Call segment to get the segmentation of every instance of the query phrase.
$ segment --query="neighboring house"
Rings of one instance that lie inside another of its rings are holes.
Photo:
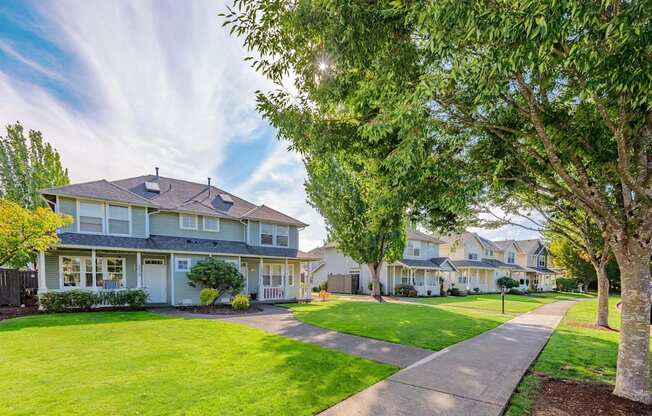
[[[475,233],[467,232],[459,234],[440,237],[444,242],[441,246],[441,254],[451,259],[458,271],[454,280],[455,286],[462,289],[472,290],[476,288],[483,292],[496,292],[500,289],[496,284],[497,279],[504,276],[511,276],[518,272],[522,272],[525,270],[515,262],[515,254],[509,249],[504,249],[493,242],[482,237]]]
[[[258,300],[267,301],[307,298],[310,292],[305,276],[301,271],[301,263],[318,259],[299,250],[299,231],[308,225],[264,205],[256,205],[210,185],[191,182],[158,176],[158,174],[135,177],[111,182],[102,180],[42,190],[41,194],[55,211],[72,215],[74,222],[59,231],[60,243],[56,249],[39,255],[40,290],[57,291],[74,289],[91,290],[116,290],[128,288],[143,288],[149,292],[151,304],[198,304],[200,288],[193,288],[188,284],[187,273],[194,265],[210,256],[218,257],[237,266],[246,279],[245,293],[257,294]]]
[[[529,287],[544,291],[552,291],[555,287],[555,276],[559,273],[552,269],[552,259],[546,246],[542,240],[538,239],[530,239],[526,240],[509,240],[494,242],[499,245],[515,246],[517,251],[516,260],[517,264],[525,270],[516,277],[522,287]]]
[[[455,271],[455,267],[448,258],[440,256],[439,249],[440,241],[433,236],[410,228],[407,233],[407,242],[403,258],[391,264],[382,264],[380,271],[380,279],[385,293],[393,294],[397,285],[406,284],[414,285],[419,295],[438,295],[440,291],[440,280],[449,281]],[[370,293],[369,286],[371,279],[371,274],[367,265],[357,263],[352,259],[338,251],[335,243],[329,243],[308,253],[321,259],[310,264],[310,271],[314,281],[313,286],[317,286],[328,279],[330,274],[347,274],[358,275],[360,279],[360,292],[365,293]]]

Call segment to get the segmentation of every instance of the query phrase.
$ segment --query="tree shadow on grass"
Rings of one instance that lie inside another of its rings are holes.
[[[144,311],[117,311],[113,312],[91,312],[69,313],[42,314],[16,318],[0,321],[0,332],[17,331],[30,328],[40,328],[65,326],[88,325],[107,324],[124,322],[181,319],[175,317],[165,316],[160,314]]]

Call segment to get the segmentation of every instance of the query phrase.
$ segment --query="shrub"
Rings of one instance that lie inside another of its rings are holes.
[[[473,290],[474,293],[478,294],[480,293],[480,289],[478,287],[474,287]]]
[[[200,292],[200,304],[203,305],[209,305],[214,304],[219,294],[218,290],[213,288],[203,288]]]
[[[235,296],[231,302],[231,305],[234,310],[245,310],[249,309],[250,305],[250,303],[248,297],[242,294],[239,294]]]
[[[508,292],[509,294],[518,295],[522,295],[527,294],[527,290],[522,290],[515,288],[510,288]]]
[[[316,286],[312,288],[312,292],[316,292],[316,293],[320,291],[320,288],[317,286]]]
[[[381,295],[384,294],[384,290],[382,282],[379,282],[380,286],[380,291]],[[374,289],[372,289],[372,286],[373,288],[371,280],[368,284],[368,289],[370,292]]]
[[[319,285],[319,287],[318,291],[327,291],[328,289],[328,283],[326,280]]]
[[[451,296],[465,297],[468,294],[466,290],[459,289],[459,288],[454,287],[450,289],[450,292]]]
[[[499,287],[509,289],[514,288],[519,286],[519,283],[515,280],[507,276],[502,276],[504,277],[498,278],[496,282]]]
[[[416,297],[417,295],[417,291],[413,285],[403,284],[395,286],[395,293],[399,296],[412,297]]]
[[[105,291],[97,292],[78,290],[74,290],[59,292],[51,292],[43,293],[38,295],[39,304],[46,312],[60,312],[80,310],[89,310],[100,305],[125,306],[133,308],[138,308],[142,307],[146,304],[149,294],[140,288],[134,290]]]
[[[323,301],[327,300],[330,296],[331,294],[328,292],[324,290],[321,290],[319,293],[319,298]]]
[[[239,293],[244,289],[245,283],[244,278],[235,265],[215,257],[210,257],[193,266],[187,275],[189,286],[194,287],[200,286],[216,289],[218,293],[217,299],[224,294],[235,294]]]
[[[564,291],[572,291],[577,289],[578,288],[579,280],[574,278],[557,278],[556,281],[556,286],[557,290]]]

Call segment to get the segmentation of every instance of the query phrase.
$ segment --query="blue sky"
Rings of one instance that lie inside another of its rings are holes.
[[[303,186],[305,172],[299,156],[286,150],[287,144],[277,140],[274,131],[255,110],[254,91],[274,87],[243,62],[246,52],[222,27],[218,15],[225,7],[222,1],[195,0],[189,1],[80,1],[29,1],[3,0],[0,4],[0,122],[4,125],[19,120],[25,127],[40,130],[60,152],[73,181],[86,181],[100,178],[113,179],[153,172],[158,165],[162,175],[202,181],[210,176],[216,185],[257,203],[264,203],[311,224],[302,234],[302,249],[309,249],[319,245],[326,235],[323,220],[305,201]],[[489,239],[532,236],[514,227],[503,230],[480,230]]]

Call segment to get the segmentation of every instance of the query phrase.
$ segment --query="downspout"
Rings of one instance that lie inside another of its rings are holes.
[[[146,216],[147,214],[146,221],[146,238],[149,239],[150,237],[150,216],[161,212],[160,209],[157,209],[151,212],[150,212],[148,208],[146,208]]]

